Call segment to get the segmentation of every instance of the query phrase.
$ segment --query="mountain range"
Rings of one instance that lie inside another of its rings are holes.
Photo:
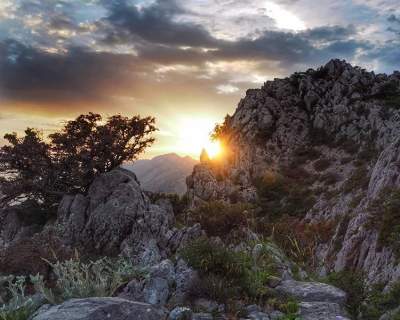
[[[182,157],[174,153],[171,153],[162,155],[149,159],[136,160],[136,162],[124,165],[123,167],[135,173],[141,185],[144,190],[159,193],[175,193],[181,195],[185,193],[187,189],[186,184],[186,177],[192,173],[193,168],[198,162],[198,161],[188,156]]]

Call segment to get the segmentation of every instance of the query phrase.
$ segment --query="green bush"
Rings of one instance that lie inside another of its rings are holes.
[[[238,230],[242,227],[247,225],[248,210],[251,208],[249,205],[241,203],[232,204],[228,204],[221,201],[211,201],[194,210],[191,215],[193,222],[198,222],[206,232],[208,236],[218,236],[224,238],[234,230]]]
[[[25,277],[20,276],[15,278],[12,276],[8,278],[8,282],[7,288],[9,292],[10,297],[7,303],[2,305],[0,308],[0,320],[27,320],[30,316],[39,306],[35,304],[33,300],[25,294],[26,285],[25,281]]]
[[[288,301],[288,302],[280,306],[281,311],[285,313],[285,316],[279,320],[300,320],[299,316],[298,318],[299,307],[298,303],[294,301]]]
[[[190,266],[198,271],[201,277],[201,285],[196,288],[199,294],[205,294],[214,299],[220,302],[225,302],[229,298],[246,297],[251,300],[254,301],[268,294],[267,288],[266,284],[270,276],[275,274],[273,263],[266,256],[256,263],[248,253],[244,252],[237,252],[227,248],[222,245],[214,243],[207,239],[203,238],[192,242],[180,251],[180,255]]]
[[[348,193],[349,193],[354,190],[362,189],[365,190],[368,186],[369,180],[370,178],[368,174],[368,170],[366,166],[364,164],[363,166],[357,167],[354,171],[352,175],[346,180],[343,186],[343,192]]]
[[[397,258],[400,258],[400,189],[390,189],[386,188],[381,193],[379,198],[373,203],[369,209],[372,214],[368,226],[377,229],[379,234],[378,241],[378,245],[385,246],[392,248]]]
[[[343,271],[330,274],[324,281],[344,290],[347,294],[347,309],[352,319],[375,320],[379,320],[383,314],[394,309],[399,306],[400,300],[400,282],[393,285],[389,291],[383,293],[384,286],[380,284],[373,285],[372,287],[368,287],[365,282],[361,273],[349,271]]]
[[[362,304],[366,296],[367,291],[362,274],[356,272],[344,271],[333,273],[329,274],[325,281],[343,290],[347,293],[347,309],[350,315],[355,320],[360,313]]]
[[[57,262],[54,264],[50,264],[57,278],[56,286],[53,290],[46,288],[42,275],[31,276],[31,280],[35,287],[36,291],[41,292],[51,304],[55,304],[71,298],[100,297],[112,296],[116,290],[123,284],[134,278],[145,277],[145,271],[137,269],[131,264],[131,262],[121,258],[117,261],[113,261],[106,257],[96,261],[90,261],[86,263],[80,261],[78,257],[62,262]]]
[[[314,205],[315,201],[312,190],[305,184],[306,179],[304,173],[297,172],[297,174],[292,172],[284,171],[285,175],[275,174],[270,173],[254,180],[253,183],[256,187],[259,200],[259,206],[263,209],[262,213],[268,216],[272,222],[286,214],[290,216],[303,217],[307,212]]]
[[[393,190],[386,199],[383,203],[383,215],[380,220],[379,235],[379,243],[384,246],[389,246],[393,249],[395,253],[398,258],[400,257],[400,190]]]
[[[365,302],[362,307],[362,311],[363,319],[368,320],[377,320],[385,313],[394,309],[398,307],[400,302],[400,281],[399,283],[394,284],[388,292],[383,292],[383,286],[379,285],[374,286],[369,292]],[[392,319],[395,320],[396,318]]]

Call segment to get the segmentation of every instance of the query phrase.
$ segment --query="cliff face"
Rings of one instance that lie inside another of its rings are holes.
[[[399,254],[400,250],[398,191],[400,187],[400,72],[395,72],[391,75],[374,74],[339,60],[332,60],[320,69],[297,73],[287,78],[266,82],[262,88],[248,90],[245,98],[241,100],[234,114],[224,122],[221,137],[225,142],[227,151],[224,158],[218,163],[204,163],[195,167],[191,177],[187,178],[188,192],[193,206],[208,200],[222,199],[231,202],[243,201],[257,204],[264,212],[264,218],[272,215],[271,206],[263,205],[266,199],[260,188],[260,181],[265,184],[272,177],[285,176],[285,183],[296,181],[295,189],[301,188],[308,192],[298,193],[298,198],[291,210],[283,205],[279,207],[291,216],[294,209],[302,221],[311,224],[330,220],[333,225],[329,239],[318,244],[314,254],[319,264],[319,272],[355,269],[365,271],[370,282],[390,282],[400,278]],[[281,196],[280,203],[291,201],[289,197]],[[303,199],[310,196],[312,200],[305,205]],[[268,203],[275,200],[267,197]]]

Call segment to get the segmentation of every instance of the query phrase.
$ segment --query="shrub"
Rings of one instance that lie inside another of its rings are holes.
[[[343,192],[348,193],[349,193],[354,190],[361,189],[365,190],[368,186],[369,181],[370,177],[369,177],[367,168],[364,164],[363,166],[357,167],[354,171],[352,175],[346,180],[343,186]]]
[[[326,279],[326,282],[335,286],[341,289],[347,293],[347,301],[346,305],[349,313],[353,319],[356,319],[360,313],[362,304],[365,298],[366,298],[367,290],[362,274],[357,272],[345,271],[334,273],[329,274]]]
[[[359,161],[368,162],[375,159],[379,154],[379,153],[374,144],[372,142],[367,144],[358,152],[357,158]]]
[[[362,313],[363,319],[368,320],[378,320],[383,314],[396,308],[399,306],[400,296],[400,282],[393,284],[389,291],[383,293],[383,286],[378,284],[373,287],[369,292],[364,304],[362,306]],[[395,314],[395,318],[393,320],[397,319]]]
[[[305,180],[304,175],[297,172],[295,175],[293,171],[284,170],[285,176],[277,173],[271,174],[255,179],[253,183],[257,189],[259,204],[262,209],[262,213],[267,216],[273,221],[286,214],[292,216],[303,217],[310,208],[314,205],[315,199],[310,188],[304,185]]]
[[[117,289],[123,284],[134,278],[139,278],[144,276],[145,272],[134,267],[131,262],[121,258],[116,261],[105,258],[95,261],[90,261],[86,263],[81,262],[78,257],[72,259],[62,262],[50,263],[57,278],[56,287],[52,290],[46,288],[44,282],[42,275],[31,276],[31,279],[37,291],[42,293],[46,298],[52,304],[72,298],[101,297],[112,296]]]
[[[182,215],[187,208],[188,208],[189,202],[189,197],[185,194],[181,196],[177,194],[169,193],[149,193],[148,195],[152,203],[156,202],[161,199],[164,199],[169,200],[172,206],[175,216],[178,220],[182,220]]]
[[[8,281],[8,285],[7,288],[9,292],[10,298],[7,304],[3,304],[0,308],[0,320],[27,320],[30,316],[39,306],[34,303],[32,299],[25,294],[26,285],[25,282],[25,277],[20,276],[15,278],[11,276]]]
[[[196,294],[205,294],[214,299],[220,302],[225,302],[229,298],[246,297],[253,301],[268,294],[266,283],[269,277],[274,274],[274,266],[267,259],[263,259],[264,262],[260,264],[255,264],[250,255],[245,252],[237,252],[203,238],[192,242],[180,251],[180,255],[190,266],[199,271],[201,285],[195,287]]]
[[[250,207],[249,205],[241,203],[232,204],[228,204],[221,201],[211,201],[194,210],[191,215],[193,222],[198,222],[206,232],[208,236],[216,236],[225,237],[230,234],[233,230],[237,230],[241,227],[247,225],[247,218]]]
[[[299,319],[298,314],[299,310],[299,306],[297,302],[293,301],[288,301],[288,302],[280,306],[281,311],[285,313],[285,316],[280,320],[295,320]]]
[[[380,284],[376,284],[369,287],[367,286],[361,273],[352,271],[343,271],[335,273],[331,273],[324,281],[344,290],[347,294],[347,308],[349,313],[353,319],[374,320],[379,320],[382,315],[387,312],[394,309],[399,306],[400,296],[400,282],[396,283],[386,292],[384,292],[384,286]]]
[[[395,81],[388,81],[381,86],[379,92],[374,96],[377,98],[381,100],[382,100],[385,105],[385,106],[390,107],[399,108],[400,106],[400,91],[399,84]]]
[[[359,145],[354,141],[352,139],[346,138],[342,138],[337,141],[336,146],[339,147],[348,153],[348,154],[353,155],[357,153],[359,149]]]
[[[369,209],[373,214],[371,217],[368,225],[377,229],[379,234],[378,243],[382,246],[387,246],[392,248],[397,258],[400,258],[400,189],[384,189],[377,200],[373,203]]]
[[[326,170],[330,165],[331,161],[329,159],[325,158],[322,158],[314,162],[313,166],[315,170],[319,172],[322,171]]]
[[[316,146],[323,145],[331,145],[332,143],[332,138],[330,134],[324,129],[320,128],[312,128],[311,133],[310,131],[311,139],[311,143]]]
[[[337,222],[333,220],[329,221],[322,221],[314,223],[307,223],[298,219],[290,217],[285,217],[278,222],[270,224],[268,227],[270,233],[274,240],[289,258],[303,267],[314,269],[317,265],[315,251],[318,245],[322,243],[327,243],[332,237],[336,228]]]
[[[293,162],[294,165],[300,165],[305,163],[309,160],[314,160],[318,158],[321,154],[321,152],[315,148],[311,147],[304,147],[304,146],[296,149],[293,154],[294,159]]]

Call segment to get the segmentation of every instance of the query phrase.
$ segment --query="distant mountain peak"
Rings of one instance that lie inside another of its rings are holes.
[[[129,164],[125,164],[123,167],[134,172],[137,176],[144,190],[154,192],[184,194],[186,191],[186,177],[192,173],[194,165],[195,165],[199,162],[189,156],[180,156],[175,153],[167,153],[169,154],[160,155],[150,159],[137,160],[136,162]]]

